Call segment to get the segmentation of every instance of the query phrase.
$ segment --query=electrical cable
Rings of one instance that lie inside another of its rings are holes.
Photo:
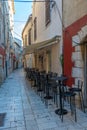
[[[14,31],[14,33],[20,37],[21,38],[22,38],[21,35],[20,35]]]
[[[47,2],[45,0],[41,1],[42,0],[35,1],[31,0],[27,1],[29,0],[14,0],[14,2],[22,2],[20,3],[24,2],[23,3],[33,2],[37,3],[35,2]],[[46,0],[49,2],[53,2],[55,0]],[[8,1],[12,1],[10,0],[5,0],[2,2]]]
[[[23,23],[27,21],[14,21],[14,24],[16,22],[20,22],[21,23],[22,22]]]

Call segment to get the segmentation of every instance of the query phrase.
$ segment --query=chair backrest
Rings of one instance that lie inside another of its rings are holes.
[[[58,76],[58,73],[54,73],[53,72],[52,77],[54,77]]]
[[[82,80],[78,80],[78,88],[82,90],[83,82]]]

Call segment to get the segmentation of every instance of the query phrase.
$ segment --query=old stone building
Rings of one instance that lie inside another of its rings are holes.
[[[10,72],[11,67],[10,64],[10,49],[13,45],[13,27],[14,27],[13,23],[14,7],[14,0],[10,1],[7,0],[7,1],[0,0],[0,83],[2,83],[5,78]]]

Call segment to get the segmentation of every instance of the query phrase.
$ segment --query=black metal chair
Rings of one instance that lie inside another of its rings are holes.
[[[51,79],[51,84],[53,96],[54,105],[55,103],[58,108],[58,99],[59,91],[57,85],[58,87],[58,83],[54,80]],[[52,79],[53,78],[58,76],[58,73],[53,73],[52,75]]]
[[[64,102],[65,98],[67,98],[69,102],[71,111],[71,115],[73,115],[74,113],[75,117],[75,122],[77,122],[76,109],[75,99],[76,93],[73,92],[68,90],[67,92],[65,88],[65,92],[64,89],[64,87],[62,93],[63,103],[63,108],[64,106]],[[63,113],[62,115],[62,122],[63,120]]]
[[[52,73],[47,73],[49,74],[46,74],[45,86],[45,90],[46,94],[44,97],[45,103],[48,107],[48,100],[54,99],[53,98],[53,97],[51,93],[50,94],[51,91],[49,90],[52,90],[52,84],[50,80],[51,76],[52,78]]]
[[[78,80],[78,85],[79,86],[68,89],[72,92],[74,92],[78,94],[80,100],[81,108],[85,113],[85,109],[84,102],[82,89],[83,85],[83,81],[82,80]]]
[[[60,79],[58,83],[59,93],[59,102],[60,106],[58,107],[61,107],[54,112],[59,115],[60,115],[60,117],[63,123],[63,117],[66,113],[67,115],[67,111],[68,110],[64,109],[65,105],[65,100],[67,103],[67,100],[70,105],[71,115],[74,115],[75,117],[75,121],[77,121],[76,110],[75,99],[76,93],[73,92],[68,90],[66,86],[66,82],[63,82],[67,80],[60,81]],[[64,80],[64,77],[61,78],[60,76],[61,80],[63,78]]]

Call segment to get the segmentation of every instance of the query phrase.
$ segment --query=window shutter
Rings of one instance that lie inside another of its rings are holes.
[[[46,0],[45,5],[45,12],[46,10],[45,14],[46,16],[45,15],[46,20],[46,24],[47,26],[49,22],[50,24],[50,0]]]
[[[34,21],[34,40],[36,40],[37,36],[37,18],[35,18]]]

